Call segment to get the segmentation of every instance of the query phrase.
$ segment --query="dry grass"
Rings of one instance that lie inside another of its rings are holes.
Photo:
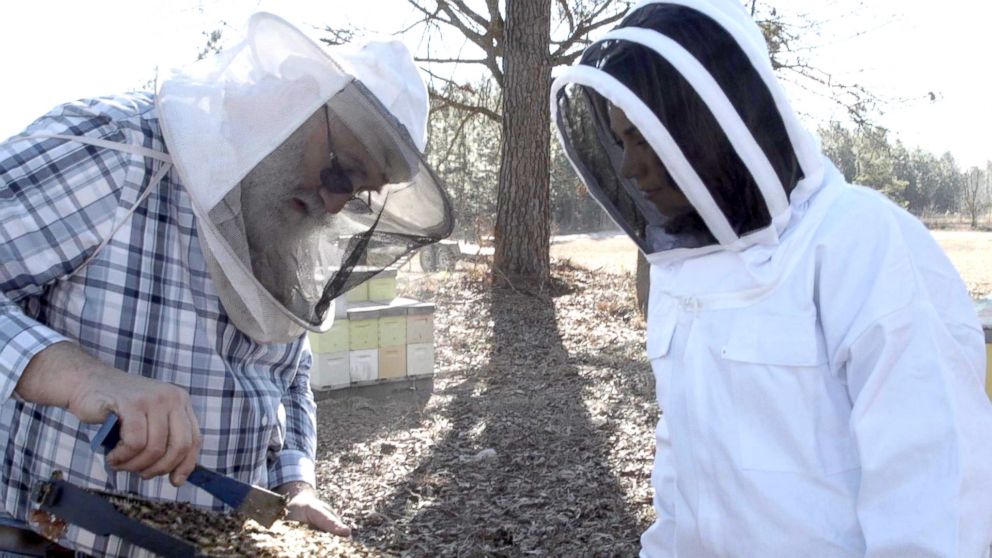
[[[992,296],[992,231],[936,230],[931,232],[962,276],[971,293],[975,297]],[[632,273],[636,266],[636,247],[626,236],[618,235],[600,239],[582,238],[552,245],[552,256],[556,258],[567,259],[578,265],[588,269],[603,269],[618,273]]]
[[[992,296],[992,232],[984,231],[939,230],[932,232],[958,270],[973,296],[977,298]]]
[[[619,234],[598,239],[590,238],[579,238],[574,240],[552,244],[551,249],[552,258],[570,261],[576,265],[592,270],[600,269],[615,273],[633,273],[636,267],[637,247],[625,234]]]

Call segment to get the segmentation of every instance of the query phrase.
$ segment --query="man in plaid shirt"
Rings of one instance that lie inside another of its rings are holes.
[[[360,51],[346,71],[285,22],[266,13],[254,16],[247,35],[202,83],[188,76],[166,83],[158,95],[136,94],[79,101],[58,107],[0,146],[0,384],[4,403],[0,409],[0,505],[13,522],[29,521],[31,487],[59,470],[73,484],[222,509],[220,502],[184,481],[196,464],[289,495],[289,517],[346,537],[350,530],[315,493],[315,405],[309,382],[312,359],[303,328],[322,330],[334,319],[330,299],[364,278],[346,274],[388,221],[395,223],[402,212],[419,210],[415,203],[386,205],[386,185],[424,175],[429,182],[404,185],[404,193],[426,188],[442,204],[442,222],[430,231],[410,230],[420,244],[451,230],[446,196],[419,159],[426,121],[426,91],[408,53],[394,44]],[[99,537],[70,525],[59,542],[78,551],[101,555],[137,555],[141,549],[114,537]],[[121,416],[122,442],[104,458],[90,451],[89,440],[111,410]],[[327,264],[330,247],[307,269],[278,269],[317,249],[308,239],[330,228],[345,243],[322,240],[320,246],[333,245],[337,259]],[[239,52],[249,52],[256,67],[247,84],[243,72],[222,77]],[[387,143],[412,136],[416,148],[398,155]],[[369,132],[393,116],[399,119],[398,132]],[[361,135],[346,120],[366,109]],[[412,94],[418,112],[404,114],[403,104]],[[362,210],[349,214],[357,196],[362,198]],[[384,238],[408,238],[395,228]],[[304,284],[308,277],[318,277],[318,286]],[[237,128],[247,114],[252,125]],[[370,211],[375,218],[355,226]]]

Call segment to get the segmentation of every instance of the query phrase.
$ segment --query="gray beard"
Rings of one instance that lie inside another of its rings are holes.
[[[299,171],[293,157],[281,157],[278,149],[265,163],[258,166],[240,184],[242,218],[252,272],[265,289],[295,315],[311,323],[320,322],[312,308],[321,297],[325,281],[318,281],[315,276],[320,267],[326,270],[319,244],[322,236],[328,235],[333,229],[331,216],[325,212],[322,200],[316,190],[300,188]],[[302,200],[306,206],[305,213],[296,209],[293,197]]]

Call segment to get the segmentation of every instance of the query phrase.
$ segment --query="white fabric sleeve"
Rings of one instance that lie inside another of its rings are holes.
[[[853,405],[850,423],[860,455],[862,476],[857,509],[866,544],[866,556],[874,558],[916,556],[987,557],[992,536],[992,407],[983,389],[975,381],[976,373],[969,347],[960,347],[928,302],[916,302],[876,320],[851,343],[845,372]],[[974,343],[984,342],[977,331]]]

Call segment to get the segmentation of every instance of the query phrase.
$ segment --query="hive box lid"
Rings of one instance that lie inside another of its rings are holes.
[[[415,304],[410,306],[408,313],[410,315],[416,315],[433,314],[435,310],[435,304],[428,302],[419,302]]]
[[[400,307],[404,309],[403,314],[408,314],[412,315],[433,313],[435,305],[433,303],[425,302],[414,299],[402,297],[398,297],[389,303],[389,308]],[[390,314],[393,315],[400,315],[398,314]]]
[[[351,305],[347,310],[347,315],[349,320],[360,320],[377,319],[380,317],[380,313],[386,306],[380,304],[368,303]]]
[[[381,306],[378,311],[380,318],[387,317],[406,316],[408,312],[409,307],[403,306]]]

